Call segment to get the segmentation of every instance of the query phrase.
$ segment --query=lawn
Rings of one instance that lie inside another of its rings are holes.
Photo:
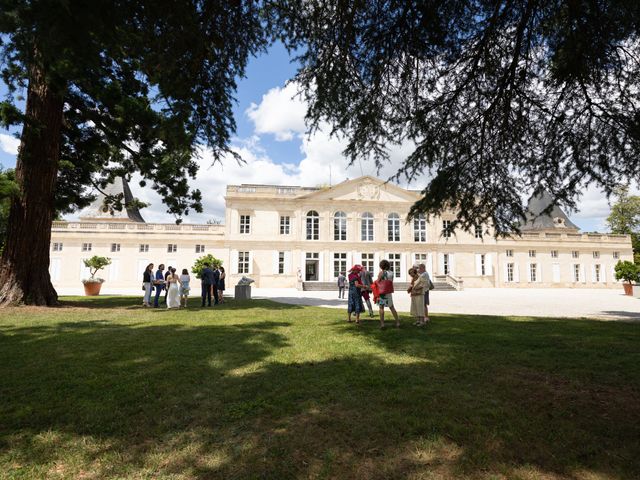
[[[94,479],[115,478],[148,479],[356,478],[369,479],[640,479],[640,324],[583,320],[434,315],[428,329],[413,328],[405,315],[402,329],[379,330],[373,321],[359,327],[346,323],[344,311],[257,301],[227,304],[221,308],[183,311],[147,310],[138,306],[139,298],[67,298],[64,307],[55,309],[25,308],[0,311],[0,479]]]

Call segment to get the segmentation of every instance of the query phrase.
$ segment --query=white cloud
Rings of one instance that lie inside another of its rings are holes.
[[[11,135],[4,134],[0,134],[0,149],[6,153],[13,155],[18,155],[18,149],[20,144],[20,140]]]
[[[267,93],[262,96],[262,100],[259,105],[252,103],[245,113],[254,122],[256,134],[274,134],[277,141],[289,141],[293,139],[294,135],[303,133],[306,129],[304,118],[307,110],[305,102],[301,98],[296,96],[299,87],[294,81],[282,88],[278,87],[270,89]]]

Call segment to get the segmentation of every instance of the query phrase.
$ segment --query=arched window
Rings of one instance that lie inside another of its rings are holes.
[[[306,240],[319,240],[319,214],[315,211],[311,211],[307,212],[306,217]]]
[[[347,237],[347,218],[346,213],[341,211],[337,211],[334,216],[334,241],[346,241]]]
[[[388,225],[388,241],[393,242],[400,242],[400,221],[398,213],[392,213],[388,215],[387,223]]]
[[[361,217],[361,241],[374,241],[374,218],[372,214],[368,212],[364,212]]]
[[[414,242],[427,242],[426,235],[426,217],[422,214],[417,215],[419,216],[414,217]]]

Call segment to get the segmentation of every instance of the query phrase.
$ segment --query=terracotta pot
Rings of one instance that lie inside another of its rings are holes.
[[[625,295],[631,296],[632,294],[633,285],[631,283],[625,282],[623,285]]]
[[[101,287],[102,283],[100,282],[88,282],[84,284],[85,295],[88,296],[96,296],[100,294]]]

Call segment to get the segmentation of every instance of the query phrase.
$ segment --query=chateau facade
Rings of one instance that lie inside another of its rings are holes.
[[[209,253],[222,260],[227,273],[227,289],[231,290],[240,277],[248,276],[254,279],[257,287],[313,289],[334,288],[338,273],[358,262],[376,273],[379,260],[388,259],[398,281],[406,282],[408,268],[415,263],[424,263],[437,284],[458,288],[491,287],[531,288],[540,287],[619,288],[614,276],[614,266],[620,260],[632,260],[631,239],[625,235],[583,233],[555,206],[549,215],[538,215],[549,203],[545,197],[532,199],[529,206],[531,214],[520,236],[497,240],[486,226],[480,225],[471,233],[450,229],[454,213],[426,222],[424,218],[406,221],[409,208],[419,197],[419,193],[366,176],[326,188],[255,185],[228,185],[226,195],[225,224],[147,224],[135,208],[113,213],[104,208],[102,195],[77,222],[55,221],[52,230],[50,270],[53,284],[58,288],[77,288],[88,274],[81,260],[96,255],[110,257],[113,263],[98,275],[106,280],[102,290],[140,289],[143,269],[150,263],[191,269],[196,258]],[[133,198],[126,182],[120,181],[110,187],[109,194],[123,194],[126,200]]]

